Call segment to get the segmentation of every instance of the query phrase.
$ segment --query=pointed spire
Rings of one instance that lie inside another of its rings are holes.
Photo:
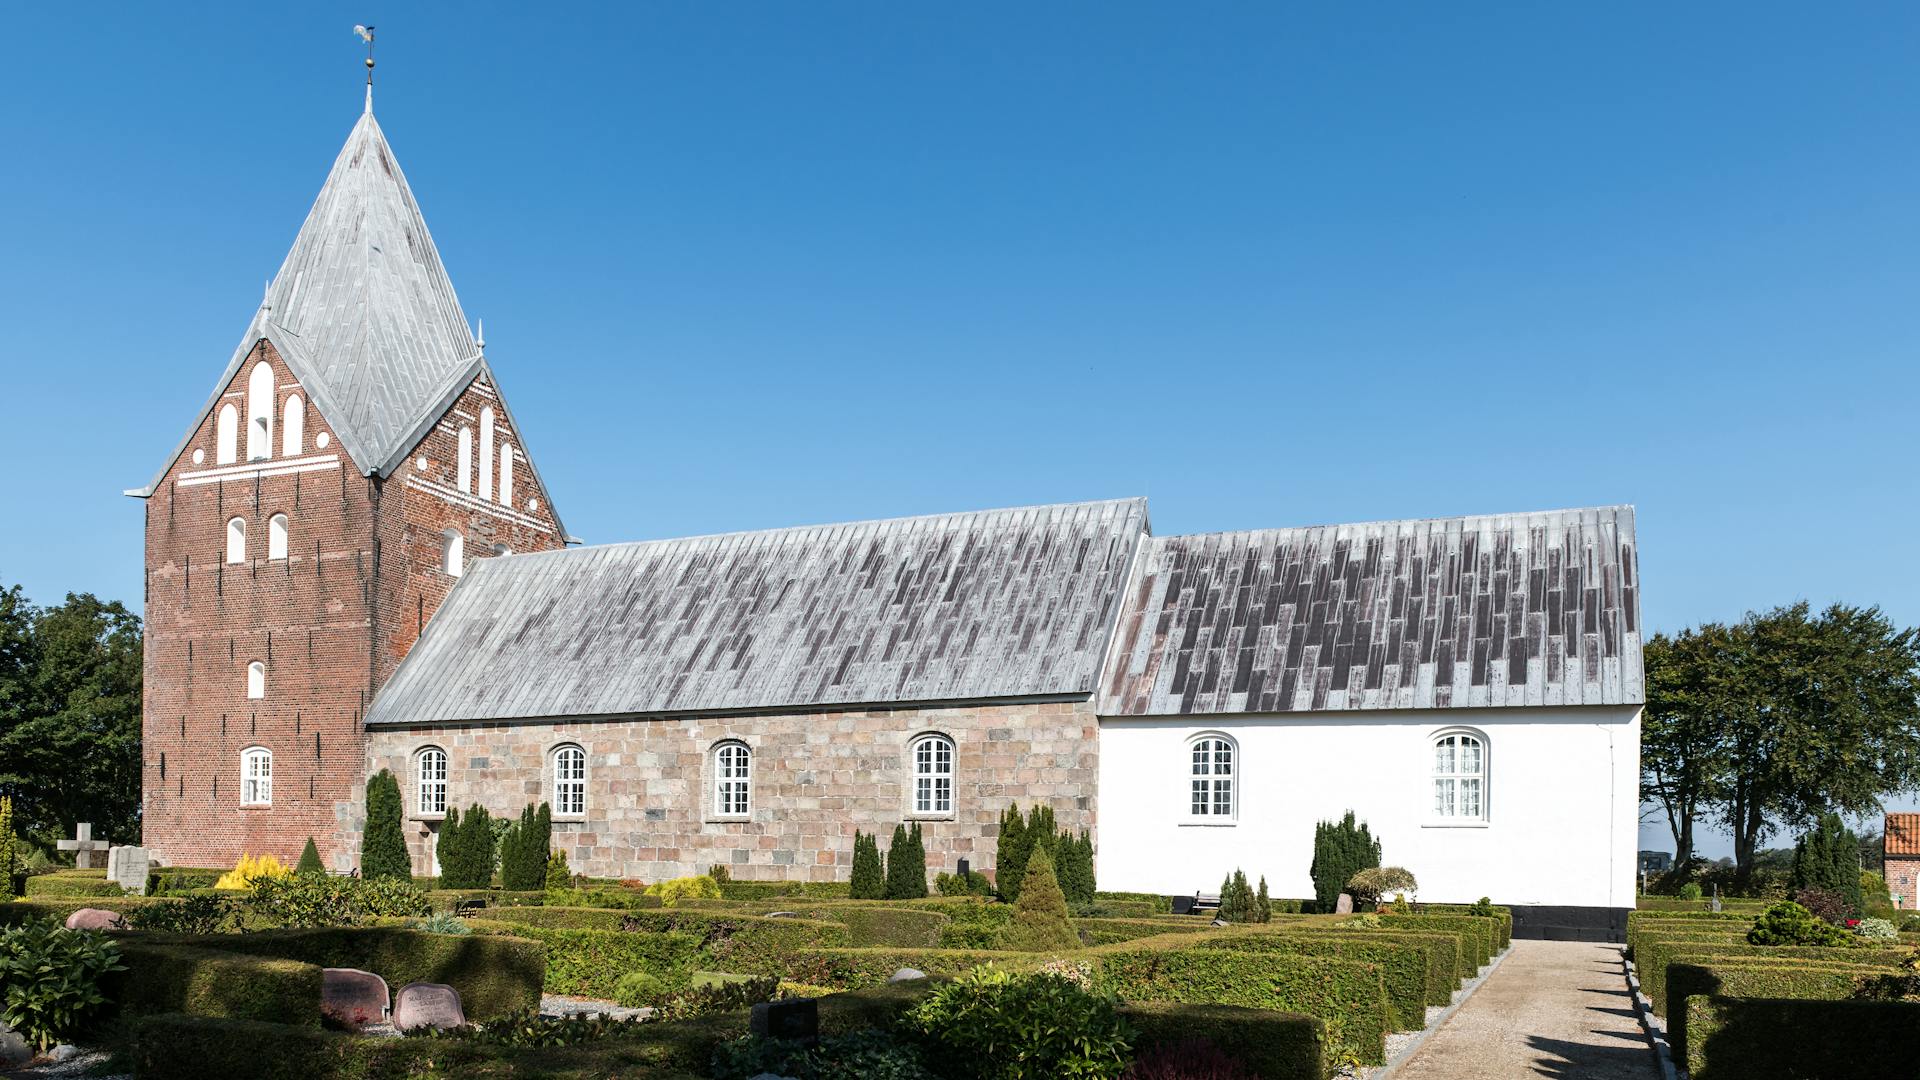
[[[485,346],[484,333],[484,319],[479,319],[475,336],[475,345],[478,350],[484,351]]]

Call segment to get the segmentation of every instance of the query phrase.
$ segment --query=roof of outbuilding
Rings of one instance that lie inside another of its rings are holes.
[[[368,725],[484,720],[657,714],[1084,695],[1093,693],[1135,552],[1148,526],[1145,500],[1131,499],[842,524],[594,547],[474,560],[367,714]]]
[[[1920,813],[1910,812],[1888,812],[1885,817],[1884,856],[1920,856]]]
[[[1638,703],[1644,700],[1633,510],[1617,507],[1153,538],[1146,543],[1122,617],[1098,708],[1101,715],[1162,715],[1485,706]]]

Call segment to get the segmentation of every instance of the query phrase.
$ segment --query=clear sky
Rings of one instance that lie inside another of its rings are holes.
[[[362,4],[49,5],[15,21],[0,79],[0,577],[46,603],[73,589],[140,602],[141,506],[118,492],[146,482],[203,404],[362,105],[359,21],[379,28],[377,108],[560,512],[589,543],[1143,493],[1161,533],[1630,502],[1638,505],[1646,624],[1664,630],[1804,598],[1882,604],[1902,625],[1920,622],[1915,430],[1920,394],[1920,8],[1910,4],[1463,5],[811,4]]]

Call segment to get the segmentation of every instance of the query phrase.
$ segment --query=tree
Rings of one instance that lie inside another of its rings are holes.
[[[1272,911],[1268,888],[1263,874],[1259,880],[1258,889],[1255,896],[1251,921],[1264,924],[1271,921]]]
[[[307,840],[297,863],[295,872],[302,875],[309,874],[325,874],[325,868],[318,851],[313,837],[309,836]]]
[[[1094,903],[1096,884],[1093,860],[1093,849],[1089,834],[1083,831],[1076,836],[1069,832],[1060,832],[1053,846],[1058,881],[1069,905],[1090,905]]]
[[[854,899],[884,899],[886,894],[886,877],[881,855],[878,850],[876,836],[856,830],[855,837],[849,896]]]
[[[1642,801],[1660,806],[1675,842],[1674,874],[1683,879],[1693,868],[1695,827],[1710,802],[1720,797],[1727,768],[1728,738],[1733,716],[1742,706],[1729,681],[1736,640],[1726,626],[1709,623],[1670,638],[1659,633],[1647,642],[1643,652],[1646,686],[1641,742]]]
[[[543,802],[536,807],[531,805],[524,808],[518,820],[512,824],[502,842],[500,865],[503,889],[519,891],[535,891],[544,888],[548,855],[551,844],[551,814],[549,804]]]
[[[926,897],[926,878],[923,846],[917,840],[917,822],[912,833],[904,826],[896,826],[887,857],[885,899],[910,899]]]
[[[1314,883],[1317,908],[1323,912],[1331,912],[1352,876],[1359,870],[1380,865],[1381,848],[1364,822],[1357,822],[1354,812],[1349,809],[1340,822],[1322,821],[1317,826],[1310,875]]]
[[[491,886],[496,863],[495,832],[491,815],[484,806],[474,803],[464,815],[456,815],[455,808],[450,807],[442,828],[441,887],[449,889],[485,889]],[[449,838],[453,840],[453,862],[449,862],[444,850]]]
[[[466,853],[467,832],[461,827],[461,815],[457,805],[449,804],[444,812],[434,846],[434,859],[440,871],[438,887],[444,889],[465,888],[464,882],[468,877],[467,869],[471,862]]]
[[[404,881],[411,880],[411,861],[402,829],[402,801],[397,781],[389,770],[383,769],[368,780],[366,791],[367,822],[363,831],[360,861],[362,876],[366,878],[394,878]]]
[[[1010,902],[1017,901],[1031,844],[1026,834],[1025,820],[1016,803],[1002,810],[996,848],[996,884],[1003,900]]]
[[[1079,949],[1081,943],[1071,924],[1064,896],[1060,889],[1050,854],[1044,845],[1035,849],[1028,860],[1013,918],[1002,934],[1000,944],[1005,949],[1034,952]]]
[[[569,888],[571,884],[571,872],[565,851],[561,849],[553,849],[548,856],[545,865],[545,889],[552,890]]]
[[[1840,899],[1846,912],[1856,915],[1862,911],[1863,894],[1859,856],[1859,842],[1836,813],[1822,814],[1815,825],[1800,837],[1794,849],[1790,883],[1796,898],[1807,889],[1814,889],[1833,894]]]
[[[1253,920],[1256,899],[1243,870],[1237,869],[1223,881],[1220,905],[1217,916],[1221,921],[1231,923],[1245,923]]]

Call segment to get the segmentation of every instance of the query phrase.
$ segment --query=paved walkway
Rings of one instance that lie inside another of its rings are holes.
[[[1516,940],[1502,965],[1454,1015],[1395,1073],[1394,1080],[1459,1080],[1463,1078],[1549,1077],[1570,1080],[1661,1080],[1658,1063],[1639,1024],[1627,985],[1619,946],[1576,942]]]

